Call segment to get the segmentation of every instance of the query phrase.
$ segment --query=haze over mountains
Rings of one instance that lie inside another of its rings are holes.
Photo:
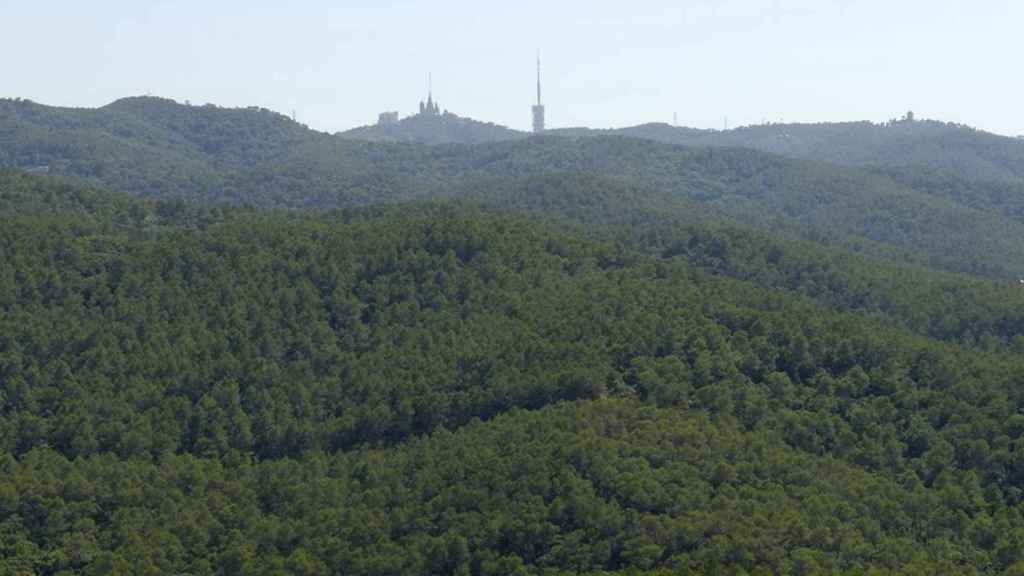
[[[730,130],[704,130],[653,123],[617,129],[563,128],[547,130],[548,134],[576,137],[603,135],[622,135],[687,146],[745,147],[790,157],[824,161],[853,166],[898,166],[913,165],[968,174],[985,179],[1021,181],[1020,165],[1024,156],[1021,140],[982,132],[967,126],[928,120],[915,120],[911,114],[882,124],[867,122],[852,122],[809,124],[774,123],[742,127]],[[340,132],[342,137],[372,141],[438,143],[474,143],[512,140],[528,137],[528,133],[451,115],[447,124],[444,117],[413,115],[404,118],[394,125],[371,125]]]
[[[1024,574],[1024,177],[1024,141],[933,121],[757,126],[719,132],[651,124],[616,130],[554,130],[533,136],[451,115],[420,116],[334,135],[318,132],[268,110],[191,106],[147,97],[122,99],[98,109],[55,108],[21,100],[0,100],[0,573],[29,574],[709,574]]]
[[[686,128],[654,123],[619,129],[567,128],[548,130],[547,134],[575,138],[603,135],[621,135],[671,144],[702,147],[744,147],[789,157],[856,166],[900,167],[911,165],[983,180],[1020,182],[1023,177],[1020,167],[1024,158],[1024,141],[982,132],[963,125],[903,118],[882,124],[855,122],[815,124],[771,124],[743,127],[725,131]],[[120,100],[98,109],[58,109],[24,100],[2,100],[6,137],[34,134],[30,131],[58,127],[121,138],[167,139],[168,144],[203,141],[203,152],[212,155],[231,154],[227,149],[236,146],[233,136],[246,141],[262,139],[269,155],[280,153],[282,147],[325,135],[295,123],[285,116],[261,109],[227,109],[211,105],[192,106],[152,97],[133,97]],[[338,133],[341,138],[364,141],[433,144],[473,144],[519,140],[530,134],[446,112],[436,116],[410,115],[391,125],[370,125]],[[252,125],[245,134],[207,134],[214,110],[222,117],[215,122],[217,130],[231,130],[229,117],[244,118]],[[4,148],[6,165],[30,165],[33,159],[26,143]],[[35,151],[43,161],[48,159],[44,144],[38,144]],[[256,150],[247,160],[264,158]],[[161,134],[145,134],[146,130],[161,130]],[[113,123],[124,122],[114,134]],[[218,137],[224,149],[218,148]]]
[[[0,114],[0,163],[90,179],[113,188],[152,197],[174,197],[292,207],[344,207],[376,202],[448,196],[463,183],[491,177],[522,177],[559,172],[586,172],[643,184],[749,223],[788,230],[794,234],[958,271],[1007,277],[1024,276],[1024,228],[1018,218],[1024,209],[1024,142],[937,122],[904,121],[878,126],[866,123],[811,126],[767,126],[720,133],[649,125],[618,131],[555,131],[540,137],[467,145],[424,146],[413,143],[366,142],[345,134],[337,136],[316,132],[266,110],[187,106],[156,98],[128,98],[96,110],[55,109],[24,101],[2,101]],[[424,141],[444,140],[445,125],[495,129],[451,116],[418,116],[401,120],[429,135]]]

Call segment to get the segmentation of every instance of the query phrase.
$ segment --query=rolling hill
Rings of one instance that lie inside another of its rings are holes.
[[[770,124],[750,126],[724,131],[675,127],[665,124],[648,124],[613,130],[566,129],[551,132],[573,137],[582,137],[613,134],[648,139],[671,144],[704,147],[710,146],[750,148],[784,156],[851,166],[867,166],[888,168],[907,167],[951,174],[961,178],[974,180],[1021,183],[1024,178],[1024,140],[991,134],[966,126],[930,120],[898,120],[885,123],[857,122],[806,124]]]
[[[963,175],[952,177],[944,169],[852,167],[812,160],[797,160],[744,148],[678,146],[621,136],[567,137],[548,136],[477,145],[364,142],[317,133],[265,110],[185,106],[156,98],[126,99],[97,110],[54,109],[23,101],[4,101],[0,107],[0,163],[84,178],[111,188],[147,196],[266,206],[338,208],[450,196],[452,190],[466,190],[466,182],[574,171],[625,179],[640,187],[692,201],[762,230],[781,230],[815,241],[948,270],[1005,278],[1024,276],[1024,225],[1016,217],[1018,184]],[[999,164],[1007,175],[1017,170],[1013,153],[1020,144],[957,129],[959,146],[974,146],[975,153],[964,158],[989,158],[989,177]],[[939,133],[948,128],[918,121],[895,127],[865,129],[867,134],[883,131]],[[903,157],[928,156],[930,148],[910,147]],[[833,150],[829,146],[806,145],[807,149]]]
[[[62,179],[0,173],[0,535],[0,570],[15,573],[332,573],[363,574],[784,573],[1012,573],[1024,563],[1022,355],[1006,350],[983,350],[935,340],[880,317],[837,310],[781,283],[771,288],[709,270],[716,255],[737,268],[757,260],[740,250],[698,239],[646,253],[605,238],[589,226],[579,231],[507,211],[516,204],[563,212],[579,206],[579,225],[602,220],[630,231],[643,209],[615,221],[607,199],[660,198],[606,176],[548,175],[501,183],[509,206],[482,209],[459,200],[316,212],[201,206],[115,194]],[[678,212],[668,231],[710,216]],[[770,268],[790,257],[782,239]],[[593,205],[570,198],[595,189]]]

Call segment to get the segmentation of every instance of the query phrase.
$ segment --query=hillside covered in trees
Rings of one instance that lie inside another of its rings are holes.
[[[957,272],[1014,279],[1024,275],[1024,230],[1015,207],[1024,183],[978,179],[916,164],[900,167],[844,167],[819,161],[793,160],[744,148],[684,147],[616,136],[578,138],[548,137],[470,146],[363,142],[314,132],[269,111],[188,106],[154,98],[131,98],[92,111],[50,108],[25,101],[3,101],[0,107],[0,164],[84,178],[111,188],[150,197],[263,206],[334,208],[445,197],[484,178],[503,179],[572,172],[613,177],[689,201],[770,232],[784,230],[813,241]],[[978,142],[966,141],[980,157],[1000,153],[1005,164],[1015,166],[1021,143],[978,134]],[[930,157],[927,146],[946,146],[934,137],[920,153]],[[832,150],[826,143],[809,148]]]
[[[661,569],[697,573],[862,573],[866,569],[1000,574],[1022,562],[1021,356],[939,342],[869,315],[842,312],[784,290],[763,288],[692,265],[688,257],[644,254],[616,242],[499,212],[449,203],[314,214],[201,207],[133,199],[64,182],[12,173],[4,175],[0,278],[0,452],[3,568],[14,573],[420,573],[531,574]]]
[[[729,130],[702,130],[655,123],[612,130],[565,129],[553,133],[576,137],[613,134],[653,140],[671,144],[704,147],[744,147],[785,156],[851,166],[898,167],[914,167],[953,174],[964,178],[991,181],[1020,183],[1024,177],[1024,140],[984,132],[967,126],[930,120],[916,120],[911,116],[885,123],[857,122],[803,124],[772,123],[747,126]]]
[[[187,106],[152,98],[131,98],[94,110],[57,109],[19,100],[0,100],[0,227],[0,574],[465,574],[471,575],[668,574],[1024,574],[1024,287],[1024,248],[1016,148],[979,134],[941,144],[955,127],[926,123],[799,132],[801,145],[766,151],[770,140],[675,142],[654,134],[565,134],[468,145],[365,141],[315,132],[267,110]],[[952,167],[929,147],[948,145],[965,165]],[[907,132],[895,143],[883,129]]]

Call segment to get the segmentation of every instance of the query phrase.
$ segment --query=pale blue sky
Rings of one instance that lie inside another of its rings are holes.
[[[1024,134],[1024,0],[875,0],[738,0],[444,1],[198,1],[96,0],[90,1],[0,0],[2,70],[0,97],[23,97],[53,105],[97,107],[123,96],[149,93],[185,101],[232,106],[258,105],[289,114],[316,129],[334,131],[374,122],[379,111],[394,109],[409,115],[425,94],[428,71],[434,74],[434,96],[453,113],[527,129],[534,92],[534,53],[541,49],[544,68],[544,90],[549,126],[618,127],[652,121],[670,122],[675,112],[681,125],[720,128],[727,115],[731,126],[769,121],[887,120],[911,109],[920,116],[964,123],[1003,134]]]

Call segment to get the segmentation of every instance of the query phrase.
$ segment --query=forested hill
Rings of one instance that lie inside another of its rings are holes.
[[[574,137],[614,134],[650,139],[666,143],[691,146],[719,146],[751,148],[785,156],[853,166],[898,167],[935,172],[944,172],[963,179],[1018,183],[1024,185],[1024,140],[1000,136],[961,125],[927,120],[901,120],[880,124],[865,122],[802,124],[770,124],[750,126],[723,131],[674,127],[667,124],[648,124],[613,130],[568,129],[551,132]]]
[[[152,97],[123,98],[98,109],[78,109],[50,107],[23,100],[0,100],[0,122],[3,138],[0,158],[5,164],[45,166],[54,162],[75,162],[75,144],[99,146],[106,140],[112,153],[127,148],[149,148],[156,152],[171,155],[173,160],[190,159],[226,164],[253,164],[278,155],[281,151],[320,134],[294,122],[282,115],[260,108],[223,108],[212,105],[196,106],[179,104],[171,100]]]
[[[644,253],[683,259],[702,270],[809,297],[833,309],[871,314],[937,339],[973,346],[997,348],[1007,346],[1024,353],[1024,292],[1017,281],[985,280],[870,255],[883,251],[877,248],[856,254],[840,245],[821,245],[780,229],[761,230],[747,226],[702,204],[617,178],[572,172],[513,178],[487,178],[470,181],[448,193],[451,199],[508,212],[530,214],[550,222],[566,223],[593,238],[616,241]]]
[[[257,575],[662,576],[1024,574],[1024,285],[1024,191],[1016,142],[931,122],[751,128],[718,134],[646,125],[628,135],[564,133],[471,144],[364,141],[316,132],[268,110],[191,106],[149,97],[123,99],[95,111],[55,108],[0,99],[0,575],[138,574]]]
[[[339,136],[348,139],[384,142],[412,142],[426,144],[442,144],[446,143],[473,144],[521,139],[527,137],[526,133],[488,122],[483,122],[446,112],[436,115],[419,114],[406,117],[393,124],[364,126],[339,133]]]
[[[870,315],[842,313],[780,287],[768,289],[698,268],[679,248],[700,249],[700,240],[650,255],[529,218],[457,204],[420,204],[318,213],[201,207],[115,195],[65,182],[7,172],[0,184],[0,574],[471,574],[475,575],[662,574],[1016,574],[1024,567],[1024,386],[1024,356],[938,342]],[[635,194],[600,178],[587,184],[605,196]],[[521,204],[542,193],[528,180],[514,185]]]
[[[600,137],[572,140],[548,137],[473,147],[430,148],[431,161],[418,163],[434,167],[419,180],[421,185],[432,180],[443,190],[450,182],[483,176],[507,178],[571,171],[608,176],[627,181],[643,189],[664,192],[676,198],[689,200],[752,225],[772,229],[792,229],[808,238],[823,240],[862,250],[916,260],[930,266],[985,275],[1012,276],[1024,268],[1024,228],[1020,222],[990,204],[975,206],[963,204],[963,198],[926,191],[874,172],[808,161],[792,161],[747,149],[687,148],[622,137]]]
[[[222,163],[230,161],[249,164],[277,156],[289,146],[327,136],[295,123],[280,114],[257,108],[237,109],[182,105],[166,99],[150,97],[125,98],[98,109],[70,109],[45,106],[25,100],[0,99],[0,164],[8,166],[48,166],[76,160],[72,144],[59,142],[71,136],[82,144],[124,152],[113,143],[131,139],[132,146],[147,144],[169,152],[182,148],[202,152]],[[621,135],[679,145],[751,148],[784,156],[852,166],[867,166],[937,172],[964,179],[1024,184],[1024,140],[1000,136],[961,125],[928,120],[903,120],[884,123],[858,122],[754,125],[725,131],[693,129],[654,123],[613,130],[579,128],[549,130],[547,134],[573,138],[604,135]],[[368,125],[338,134],[350,140],[431,144],[473,144],[523,139],[528,133],[447,113],[439,115],[412,115],[391,126]]]
[[[131,98],[92,111],[50,108],[25,101],[0,100],[0,164],[84,178],[112,189],[153,197],[280,207],[344,207],[442,197],[471,192],[466,183],[486,181],[489,188],[500,189],[499,180],[571,172],[616,178],[640,189],[691,201],[763,230],[788,230],[807,239],[953,271],[1004,278],[1024,277],[1024,226],[1019,219],[1022,184],[978,179],[915,167],[866,169],[806,160],[796,160],[743,148],[677,146],[647,140],[608,135],[583,138],[547,136],[476,145],[363,142],[313,131],[266,110],[187,106],[155,98]]]
[[[728,130],[704,130],[653,123],[617,129],[570,128],[549,130],[547,134],[571,138],[618,135],[647,139],[669,144],[702,147],[730,147],[749,148],[792,158],[813,160],[842,165],[929,172],[969,180],[1024,185],[1024,140],[992,134],[963,125],[930,120],[901,119],[883,123],[851,122],[800,124],[775,123],[749,126]],[[341,133],[342,137],[370,141],[411,142],[427,144],[452,143],[471,144],[523,139],[529,134],[493,125],[449,115],[445,117],[411,116],[392,126],[366,126]]]
[[[233,109],[208,105],[200,106],[182,105],[171,100],[149,97],[134,97],[119,100],[98,109],[78,109],[51,107],[24,100],[0,99],[0,165],[14,166],[45,173],[78,176],[109,185],[115,189],[148,196],[207,196],[224,185],[235,172],[276,158],[295,146],[328,136],[308,129],[279,114],[257,108]]]

